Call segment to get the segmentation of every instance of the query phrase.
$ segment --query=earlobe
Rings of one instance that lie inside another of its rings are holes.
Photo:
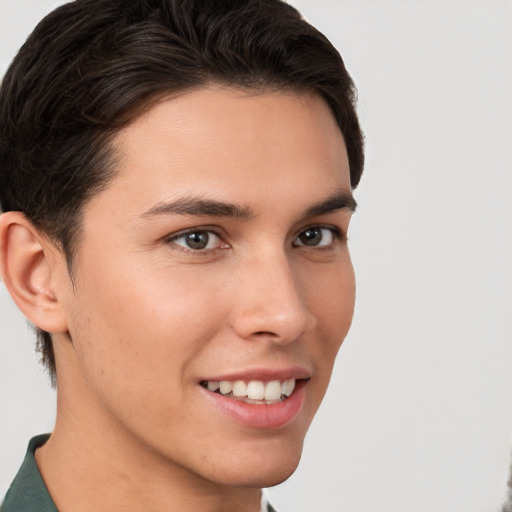
[[[50,333],[64,332],[68,329],[64,313],[56,285],[55,275],[58,271],[59,260],[58,249],[42,234],[35,227],[21,212],[8,212],[0,216],[0,273],[6,287],[20,310],[34,325]]]

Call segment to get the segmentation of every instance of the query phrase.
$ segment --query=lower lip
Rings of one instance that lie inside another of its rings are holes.
[[[249,404],[241,401],[226,397],[220,394],[208,391],[206,388],[200,387],[220,410],[238,423],[248,427],[263,429],[269,429],[282,427],[291,423],[300,413],[303,407],[305,398],[305,386],[307,382],[302,380],[297,382],[296,388],[290,397],[280,402],[270,405],[264,404],[260,405],[254,404]]]

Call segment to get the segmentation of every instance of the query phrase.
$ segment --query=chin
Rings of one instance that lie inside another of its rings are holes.
[[[284,468],[280,468],[275,474],[271,475],[268,474],[263,477],[257,487],[263,488],[267,488],[275,486],[280,484],[287,480],[294,473],[297,468],[299,463],[300,457],[292,467]]]
[[[301,449],[287,454],[275,452],[270,456],[264,452],[255,460],[254,457],[241,457],[230,463],[224,461],[224,468],[216,467],[216,474],[213,479],[218,483],[231,486],[240,487],[262,488],[275,486],[287,480],[296,470],[300,461],[302,452],[302,446]],[[218,470],[222,473],[222,477],[218,474]]]

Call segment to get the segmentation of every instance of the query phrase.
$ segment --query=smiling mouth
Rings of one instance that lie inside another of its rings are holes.
[[[256,380],[245,381],[241,380],[233,381],[201,381],[200,385],[212,392],[234,400],[241,401],[245,403],[259,405],[270,405],[282,402],[291,396],[299,380],[310,380],[308,379],[291,379],[266,381]]]

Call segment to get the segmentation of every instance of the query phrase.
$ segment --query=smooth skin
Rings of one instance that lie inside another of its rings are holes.
[[[61,512],[105,511],[258,512],[261,488],[282,482],[295,470],[300,458],[304,437],[326,391],[335,357],[352,321],[355,291],[354,276],[346,240],[351,214],[350,205],[310,211],[334,196],[351,197],[348,159],[342,135],[326,103],[315,95],[266,91],[241,91],[213,85],[160,101],[119,133],[114,143],[119,171],[112,183],[87,203],[71,281],[63,254],[19,212],[6,213],[0,219],[2,275],[16,303],[32,322],[53,334],[58,376],[58,409],[55,429],[49,441],[36,452],[36,460],[55,503]],[[278,370],[299,367],[308,372],[304,404],[298,416],[280,428],[263,429],[243,426],[206,399],[201,379],[258,369]],[[216,214],[194,211],[198,199],[238,206]],[[184,213],[167,206],[178,201],[191,207]]]

